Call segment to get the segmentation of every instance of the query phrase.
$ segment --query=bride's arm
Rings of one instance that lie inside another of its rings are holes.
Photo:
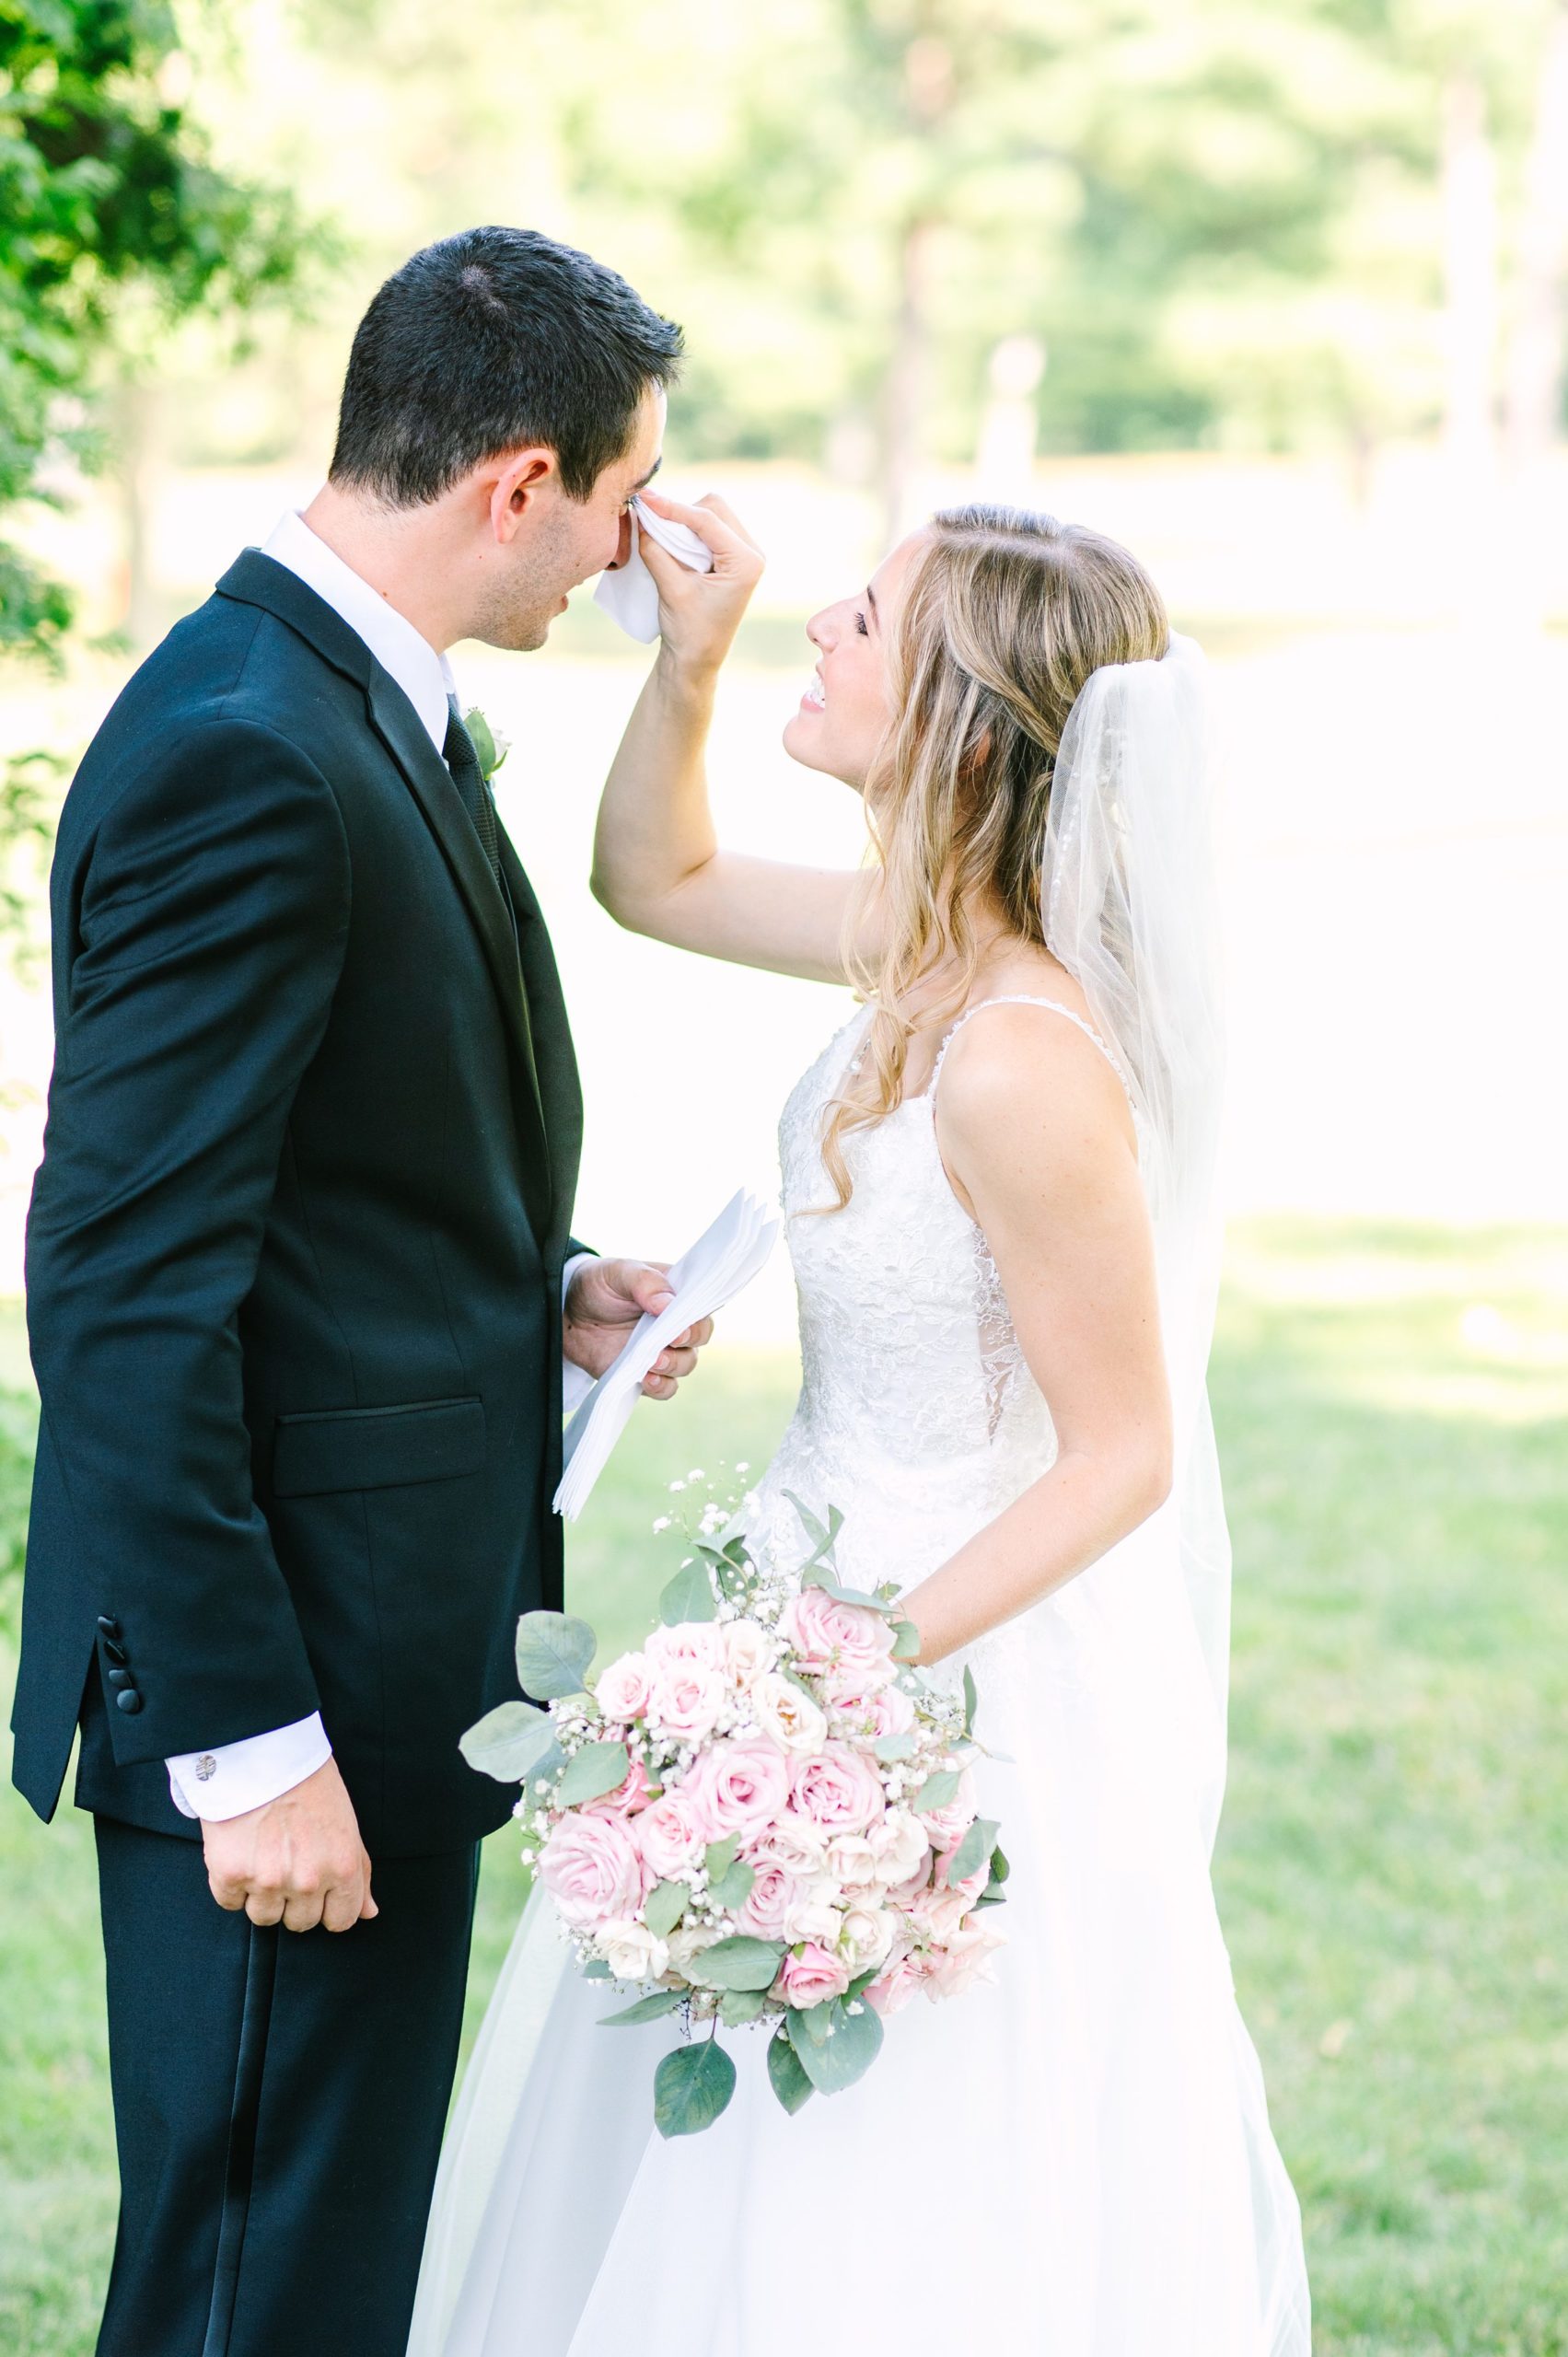
[[[845,981],[845,935],[852,910],[865,900],[866,880],[856,873],[781,863],[720,849],[710,810],[704,757],[718,673],[762,567],[762,559],[726,505],[712,495],[694,508],[656,497],[650,504],[700,533],[714,552],[714,571],[705,575],[683,567],[645,537],[642,552],[660,594],[661,649],[625,730],[604,787],[596,830],[592,888],[602,905],[622,926],[699,954],[819,981]],[[855,930],[856,947],[868,949],[875,911],[868,905]]]
[[[1051,1469],[904,1599],[922,1637],[920,1660],[933,1662],[1012,1618],[1088,1566],[1152,1514],[1168,1493],[1171,1476],[1170,1410],[1161,1342],[1153,1246],[1128,1107],[1115,1074],[1073,1027],[1026,1007],[998,1007],[958,1037],[944,1064],[937,1103],[938,1138],[949,1175],[986,1236],[1025,1358],[1047,1402],[1059,1448]]]

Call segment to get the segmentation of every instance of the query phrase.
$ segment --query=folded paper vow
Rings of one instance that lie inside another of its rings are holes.
[[[661,1351],[676,1336],[703,1318],[716,1314],[759,1273],[773,1248],[782,1223],[777,1209],[743,1189],[668,1272],[675,1299],[656,1317],[645,1315],[613,1364],[587,1393],[567,1426],[564,1437],[565,1469],[554,1501],[556,1512],[575,1520],[627,1423],[645,1377]]]

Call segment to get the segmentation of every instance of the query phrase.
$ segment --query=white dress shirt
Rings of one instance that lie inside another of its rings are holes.
[[[283,516],[261,552],[296,574],[355,632],[409,699],[438,753],[442,753],[456,685],[449,663],[409,621],[292,511]],[[314,1773],[332,1754],[319,1712],[283,1728],[166,1759],[173,1803],[186,1816],[222,1822],[276,1799]],[[576,1404],[591,1381],[581,1369],[566,1366],[566,1411]],[[578,1255],[567,1263],[563,1276],[563,1304],[576,1269],[593,1256]]]

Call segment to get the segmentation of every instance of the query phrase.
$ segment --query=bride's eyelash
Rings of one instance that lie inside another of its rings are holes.
[[[855,629],[860,635],[868,636],[868,626],[865,611],[856,610],[854,617]]]

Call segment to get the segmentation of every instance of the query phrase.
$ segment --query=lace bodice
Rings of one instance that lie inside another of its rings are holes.
[[[907,1584],[936,1566],[1050,1466],[1056,1447],[1049,1414],[1019,1347],[995,1267],[982,1234],[957,1199],[942,1165],[935,1127],[935,1090],[948,1044],[973,1007],[944,1041],[928,1087],[873,1127],[853,1132],[842,1142],[854,1189],[847,1207],[813,1215],[835,1200],[819,1152],[824,1114],[865,1048],[871,1011],[861,1009],[834,1038],[787,1098],[779,1130],[784,1206],[798,1296],[803,1381],[798,1404],[750,1520],[752,1542],[787,1564],[802,1554],[799,1520],[784,1493],[792,1491],[820,1515],[836,1504],[847,1518],[836,1552],[844,1578],[865,1586],[887,1575]],[[1052,1007],[1110,1054],[1082,1018],[1052,1000],[1007,1000]]]

